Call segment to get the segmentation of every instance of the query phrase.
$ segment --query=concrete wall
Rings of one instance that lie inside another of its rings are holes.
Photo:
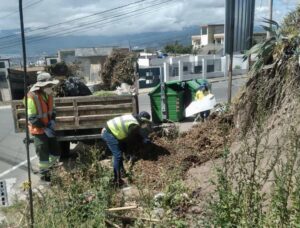
[[[228,72],[228,57],[224,56],[211,55],[197,56],[192,55],[188,56],[183,56],[170,58],[165,61],[163,68],[167,67],[167,69],[163,69],[165,81],[174,80],[186,80],[198,78],[207,78],[222,77],[226,77]],[[237,75],[246,74],[248,70],[248,61],[244,62],[243,59],[243,55],[235,55],[233,59],[233,75]]]
[[[76,60],[77,64],[79,65],[80,69],[78,72],[78,76],[82,77],[88,82],[100,82],[101,80],[101,70],[103,69],[103,65],[105,62],[107,58],[108,57],[101,56],[95,57],[97,56],[93,57],[77,57]],[[98,73],[97,70],[97,69],[99,69]]]
[[[8,69],[10,66],[10,61],[7,59],[0,59],[0,88],[8,88],[7,78],[8,74]]]

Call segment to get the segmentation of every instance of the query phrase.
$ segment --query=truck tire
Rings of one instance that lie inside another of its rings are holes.
[[[67,158],[70,156],[70,142],[68,141],[62,141],[64,142],[60,142],[61,156],[62,159]]]

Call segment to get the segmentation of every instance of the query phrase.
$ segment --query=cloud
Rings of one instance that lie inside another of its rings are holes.
[[[174,0],[164,4],[156,5],[167,0],[146,0],[142,3],[130,6],[118,10],[119,13],[129,14],[123,17],[118,17],[116,10],[110,12],[105,14],[79,21],[70,25],[60,26],[62,30],[88,25],[92,20],[97,21],[103,21],[94,24],[94,28],[92,27],[84,33],[94,35],[96,34],[117,35],[129,33],[138,33],[151,30],[154,31],[180,30],[188,26],[212,23],[224,23],[224,1],[216,0]],[[24,13],[25,23],[25,27],[33,29],[38,27],[50,25],[88,15],[135,2],[139,0],[133,0],[129,1],[121,0],[108,1],[102,0],[54,0],[50,1],[46,0],[24,0],[24,6],[36,2],[38,3],[31,7],[25,8]],[[18,13],[8,15],[18,9],[17,1],[7,1],[2,3],[0,15],[0,27],[3,29],[19,29],[19,24]],[[142,11],[137,11],[143,7],[148,7]]]
[[[127,8],[121,8],[73,22],[68,24],[62,24],[51,29],[39,30],[31,34],[42,35],[47,35],[51,34],[62,35],[122,35],[158,31],[172,31],[181,30],[186,27],[214,23],[224,23],[225,13],[225,0],[173,0],[167,3],[154,6],[168,0],[126,0],[115,0],[111,1],[103,0],[24,0],[24,8],[25,27],[29,30],[33,30],[39,27],[44,27],[55,24],[101,12],[124,5],[130,4]],[[18,5],[16,1],[3,1],[1,5],[0,20],[0,27],[2,30],[13,29],[19,29]],[[274,15],[275,19],[281,19],[284,14],[288,11],[289,7],[293,7],[299,1],[295,0],[274,0]],[[257,23],[264,17],[268,17],[268,1],[256,0],[256,10],[255,19]],[[141,2],[138,4],[132,4],[130,3]],[[143,12],[138,10],[144,8]],[[69,31],[74,33],[66,33]]]

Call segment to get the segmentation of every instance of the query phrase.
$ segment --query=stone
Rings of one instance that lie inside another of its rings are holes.
[[[154,218],[161,219],[163,218],[165,214],[165,210],[162,208],[155,208],[151,213]]]
[[[189,213],[194,214],[201,214],[202,212],[202,208],[198,206],[191,206],[189,209]]]
[[[121,190],[125,201],[133,201],[137,200],[140,196],[140,194],[138,188],[135,186],[128,186],[130,187],[126,187]]]

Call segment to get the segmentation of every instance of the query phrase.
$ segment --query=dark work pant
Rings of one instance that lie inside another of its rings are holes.
[[[48,172],[50,167],[54,161],[55,160],[59,159],[60,155],[60,148],[58,143],[55,137],[53,138],[49,138],[44,134],[40,134],[42,135],[33,135],[34,137],[34,143],[36,151],[37,156],[38,154],[39,160],[39,165],[40,173],[43,174]]]
[[[106,143],[108,147],[112,153],[114,158],[113,166],[114,170],[114,174],[115,180],[119,180],[121,178],[120,175],[121,170],[125,169],[124,168],[123,163],[122,153],[120,149],[119,142],[114,136],[105,129],[102,133],[102,138]]]

